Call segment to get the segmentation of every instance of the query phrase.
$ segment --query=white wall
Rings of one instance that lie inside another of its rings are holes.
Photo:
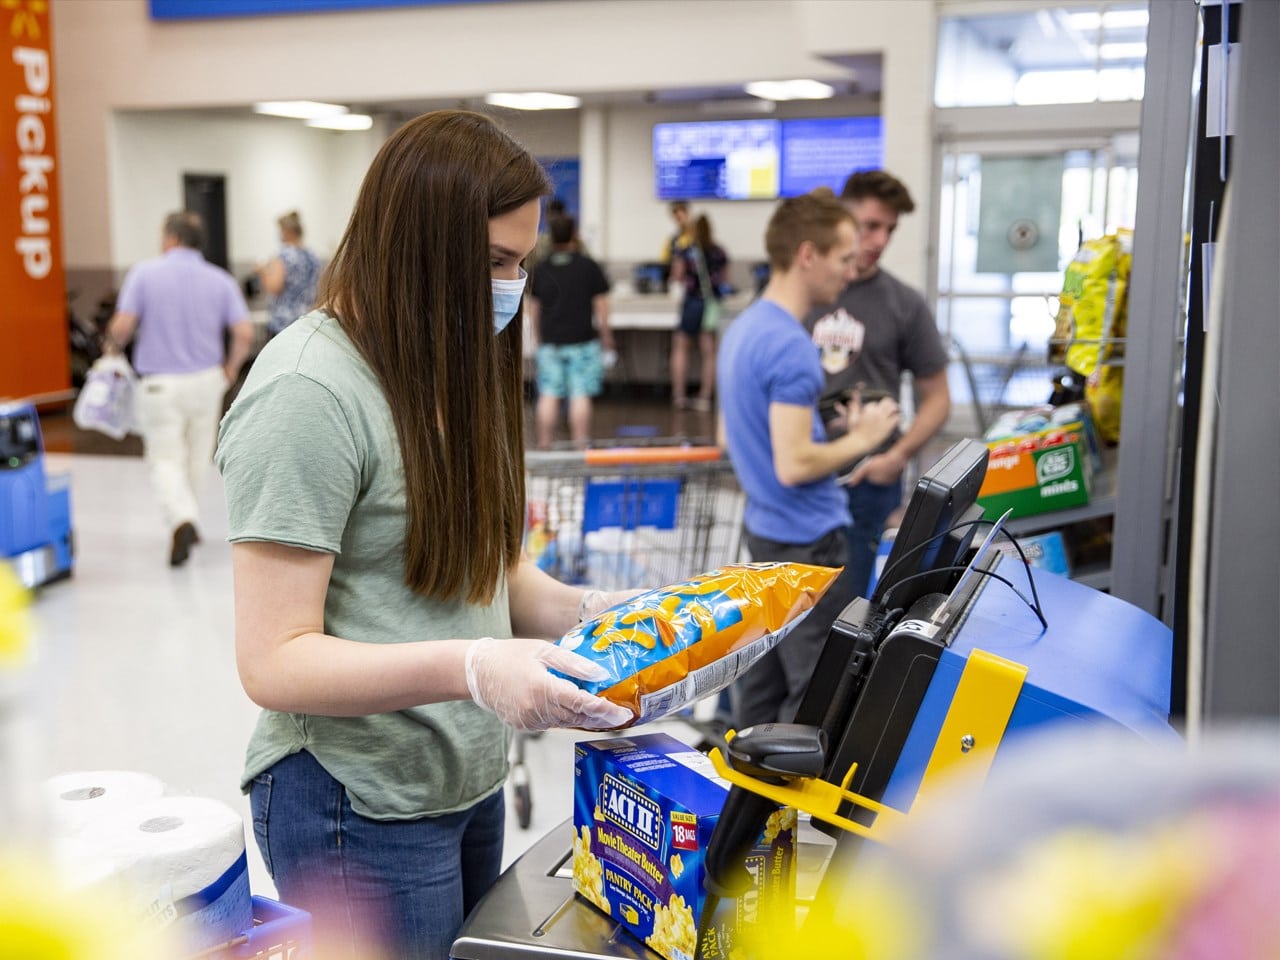
[[[277,244],[276,218],[293,208],[300,211],[308,244],[327,259],[343,231],[354,195],[376,143],[370,133],[314,130],[296,121],[262,117],[166,111],[117,113],[110,119],[110,202],[111,244],[117,267],[158,254],[162,217],[183,206],[182,175],[186,172],[225,175],[229,260],[240,269],[274,250]]]
[[[164,23],[149,20],[146,0],[55,0],[51,3],[67,265],[71,268],[126,267],[134,242],[113,221],[126,213],[108,201],[117,178],[112,115],[118,111],[219,107],[267,99],[305,97],[343,102],[389,102],[406,99],[471,97],[496,89],[542,89],[598,92],[705,86],[794,77],[843,80],[848,74],[820,56],[883,52],[886,164],[914,188],[922,208],[904,223],[885,263],[914,284],[923,280],[928,198],[934,11],[933,0],[608,0],[516,2]],[[607,223],[603,227],[610,256],[650,258],[670,226],[652,195],[650,172],[629,180],[650,155],[646,133],[626,119],[608,118]],[[736,234],[764,224],[747,206],[734,205],[723,212],[723,228]],[[555,143],[564,134],[544,125],[562,120],[537,123]],[[523,137],[538,153],[543,150],[533,137]]]

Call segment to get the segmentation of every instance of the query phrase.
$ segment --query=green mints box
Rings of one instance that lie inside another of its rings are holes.
[[[728,784],[717,778],[708,758],[667,734],[655,734],[580,742],[575,747],[575,780],[573,876],[575,890],[669,960],[692,960],[696,948],[697,928],[705,900],[703,857],[728,793]],[[706,960],[727,956],[747,926],[762,921],[789,926],[793,918],[795,810],[788,808],[775,813],[746,861],[757,885],[740,899],[722,904],[715,914],[714,943],[704,954]]]
[[[992,449],[984,482],[977,500],[988,518],[996,518],[1008,508],[1015,518],[1089,504],[1092,465],[1085,441],[1078,433],[1067,434],[1060,428],[1029,435],[1018,440],[1024,449],[1018,449],[1009,439],[987,443]]]

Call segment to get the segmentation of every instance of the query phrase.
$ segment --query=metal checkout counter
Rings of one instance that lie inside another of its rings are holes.
[[[986,448],[972,441],[960,441],[920,479],[873,597],[851,602],[833,626],[796,720],[801,750],[816,753],[806,777],[770,776],[769,751],[789,752],[787,724],[753,728],[729,743],[728,758],[712,751],[718,773],[734,784],[706,855],[706,889],[723,897],[736,896],[749,881],[740,857],[759,834],[767,813],[788,802],[813,813],[813,826],[835,836],[834,843],[814,832],[797,834],[797,901],[814,917],[832,909],[839,893],[823,878],[843,876],[862,841],[879,839],[953,769],[966,768],[980,775],[1000,761],[999,745],[1047,724],[1066,722],[1127,728],[1135,736],[1162,742],[1178,738],[1168,723],[1172,653],[1172,634],[1161,622],[1127,603],[1064,578],[1037,571],[990,548],[996,529],[973,503],[986,469]],[[571,875],[572,823],[555,828],[507,870],[468,920],[452,949],[455,960],[507,960],[511,958],[659,958],[620,925],[574,894]],[[756,729],[771,741],[754,752],[749,741]],[[973,553],[974,531],[984,526],[992,528]]]

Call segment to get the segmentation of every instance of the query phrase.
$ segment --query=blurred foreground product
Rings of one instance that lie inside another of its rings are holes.
[[[16,669],[27,661],[29,653],[29,639],[30,629],[27,592],[7,565],[0,564],[0,675]]]
[[[1280,920],[1272,903],[1280,884],[1280,737],[1274,729],[1212,735],[1192,752],[1074,726],[1022,739],[996,764],[984,785],[962,778],[953,780],[939,801],[909,820],[892,847],[867,844],[846,878],[827,878],[839,892],[839,907],[824,926],[806,925],[797,942],[763,937],[750,954],[770,960],[801,955],[894,960],[925,956],[947,960],[1272,960],[1280,955]]]
[[[49,866],[39,861],[0,848],[0,957],[28,960],[170,960],[183,954],[161,933],[134,921],[107,892],[101,891],[72,892],[64,889]]]

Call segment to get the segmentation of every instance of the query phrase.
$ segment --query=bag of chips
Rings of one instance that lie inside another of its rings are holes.
[[[841,569],[791,563],[748,563],[728,565],[685,581],[642,593],[581,623],[559,640],[559,645],[592,660],[608,671],[608,679],[590,682],[568,677],[581,688],[632,710],[636,717],[629,726],[654,720],[681,709],[728,686],[801,622],[839,575]]]
[[[1113,234],[1084,242],[1066,269],[1058,316],[1050,352],[1050,362],[1063,363],[1086,378],[1102,363],[1123,356],[1127,322],[1127,288],[1132,262],[1132,231],[1120,230]]]

